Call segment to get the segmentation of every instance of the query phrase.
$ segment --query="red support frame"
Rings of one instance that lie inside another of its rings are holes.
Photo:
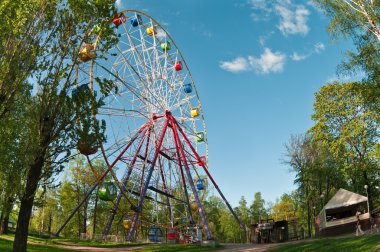
[[[172,120],[174,124],[178,126],[178,129],[185,141],[192,151],[197,160],[201,165],[201,166],[204,170],[212,182],[214,186],[226,204],[232,214],[237,222],[240,226],[244,234],[245,239],[246,237],[246,231],[245,227],[238,217],[237,216],[233,209],[218,186],[203,162],[201,158],[196,151],[178,123],[175,119],[176,118],[172,117]]]

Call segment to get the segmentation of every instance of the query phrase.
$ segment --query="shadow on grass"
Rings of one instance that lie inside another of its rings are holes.
[[[64,245],[71,246],[79,245],[95,247],[104,248],[117,248],[128,247],[143,246],[151,243],[140,243],[116,242],[112,242],[92,241],[88,241],[76,239],[55,238],[51,239],[52,244]]]
[[[372,252],[379,251],[380,245],[380,235],[371,235],[369,236],[356,237],[342,238],[323,238],[315,240],[311,242],[303,242],[279,246],[275,248],[267,251],[274,252],[283,252],[316,251],[343,252],[353,252],[357,251],[364,252]]]
[[[27,250],[29,252],[66,252],[70,251],[72,252],[75,250],[67,250],[59,248],[49,247],[41,245],[28,245]],[[13,243],[12,241],[3,239],[0,236],[0,251],[3,252],[12,252]]]
[[[190,252],[191,251],[198,252],[211,251],[215,251],[219,250],[224,247],[218,246],[214,248],[213,247],[197,245],[193,245],[175,244],[171,245],[169,244],[165,244],[163,245],[155,246],[151,246],[144,248],[142,248],[135,251],[142,252],[171,252],[186,251]]]

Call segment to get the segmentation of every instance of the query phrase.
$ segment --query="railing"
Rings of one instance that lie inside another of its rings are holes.
[[[326,228],[336,226],[342,225],[354,222],[356,222],[357,219],[356,216],[351,216],[351,217],[339,219],[332,220],[327,222],[325,226]],[[365,214],[361,214],[359,218],[362,220],[369,219],[369,213],[363,213]]]

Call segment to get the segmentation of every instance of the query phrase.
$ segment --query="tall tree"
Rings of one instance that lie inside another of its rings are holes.
[[[341,187],[347,187],[343,174],[339,160],[332,155],[327,145],[315,140],[312,134],[306,134],[302,135],[292,135],[289,142],[285,145],[286,151],[286,158],[283,162],[291,167],[291,171],[295,173],[295,178],[294,182],[297,186],[296,193],[296,201],[300,202],[299,206],[304,214],[301,216],[306,218],[305,222],[308,231],[308,235],[311,237],[313,220],[312,216],[314,216],[315,212],[314,210],[318,211],[323,208],[323,203],[327,201],[332,194]]]
[[[251,219],[252,219],[254,223],[259,223],[261,219],[265,218],[267,215],[265,208],[265,202],[261,195],[261,192],[256,192],[254,196],[254,199],[249,209],[250,211]]]
[[[363,86],[356,83],[350,83],[340,84],[335,82],[322,87],[320,91],[316,94],[316,100],[314,104],[314,113],[312,117],[316,124],[310,130],[315,140],[323,144],[340,163],[345,177],[348,181],[348,184],[355,192],[364,193],[363,185],[369,185],[368,191],[371,206],[372,192],[374,180],[378,173],[378,168],[374,163],[372,154],[376,147],[379,140],[379,116],[377,112],[369,107],[364,95]]]
[[[0,35],[0,119],[2,118],[15,108],[14,103],[19,97],[19,93],[24,93],[28,88],[26,81],[36,66],[36,61],[39,48],[44,45],[40,44],[38,37],[41,30],[45,28],[48,24],[44,21],[50,13],[45,10],[46,3],[44,4],[40,1],[25,0],[19,1],[5,0],[0,3]]]
[[[19,195],[24,177],[24,168],[28,161],[25,156],[25,152],[27,152],[29,143],[27,141],[27,137],[30,132],[28,130],[28,110],[30,107],[30,94],[26,89],[23,93],[17,93],[15,102],[12,105],[12,113],[0,120],[0,181],[1,185],[0,194],[0,209],[1,213],[0,220],[0,231],[6,233],[7,231],[9,216],[15,202]]]
[[[349,56],[348,61],[342,64],[342,70],[344,70],[348,73],[355,69],[359,69],[365,71],[367,80],[371,80],[373,84],[378,85],[378,80],[380,77],[380,64],[379,60],[380,56],[380,19],[379,0],[313,0],[319,7],[325,11],[326,15],[330,17],[331,21],[328,27],[328,31],[335,37],[343,36],[344,37],[351,37],[356,45],[357,52],[349,52],[348,55]]]
[[[76,146],[78,130],[78,121],[82,117],[76,113],[82,112],[73,107],[74,100],[69,93],[74,85],[81,84],[76,82],[74,70],[79,61],[78,52],[85,42],[94,41],[97,35],[91,33],[95,24],[101,24],[102,34],[97,51],[105,51],[118,39],[113,36],[113,28],[109,20],[116,12],[113,0],[99,1],[89,1],[85,0],[75,1],[32,1],[37,13],[43,12],[42,19],[43,27],[38,29],[38,49],[35,69],[31,81],[37,91],[33,98],[33,106],[30,112],[30,132],[29,139],[30,145],[27,155],[29,161],[26,167],[26,182],[20,202],[20,208],[13,251],[21,252],[26,251],[28,229],[35,193],[42,177],[49,177],[63,169],[62,163],[71,155],[69,150]],[[92,101],[93,112],[96,113],[96,107],[100,104],[93,95],[89,95],[84,98]],[[35,15],[35,13],[23,8],[23,15]]]

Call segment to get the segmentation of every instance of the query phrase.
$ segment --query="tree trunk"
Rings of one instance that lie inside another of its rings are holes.
[[[0,217],[0,234],[3,234],[4,227],[3,222],[4,222],[3,219],[3,212],[2,210]]]
[[[49,212],[49,216],[48,229],[49,237],[51,234],[51,229],[52,225],[53,217],[51,212]]]
[[[35,195],[42,171],[43,166],[44,162],[44,151],[34,159],[33,165],[31,165],[27,175],[27,181],[25,191],[23,196],[21,200],[20,210],[19,211],[17,225],[13,247],[13,252],[26,252],[27,245],[28,231],[31,214]]]
[[[93,222],[93,230],[92,239],[96,238],[95,237],[96,227],[96,217],[98,216],[96,216],[98,200],[98,193],[96,193],[95,203],[94,207]]]
[[[6,203],[3,208],[2,218],[0,220],[1,224],[0,231],[1,229],[3,234],[7,234],[9,232],[8,227],[9,221],[9,217],[13,207],[14,201],[14,197],[12,196],[8,196],[7,200],[6,198]]]
[[[87,212],[88,206],[88,202],[87,200],[83,206],[83,232],[86,236],[87,232]]]
[[[3,224],[2,231],[3,229],[3,234],[7,234],[9,231],[8,224],[9,226],[9,217],[10,213],[9,212],[4,216],[3,220]]]
[[[307,206],[307,223],[308,233],[308,237],[311,238],[311,232],[312,234],[311,227],[311,210],[310,201],[308,201]]]

